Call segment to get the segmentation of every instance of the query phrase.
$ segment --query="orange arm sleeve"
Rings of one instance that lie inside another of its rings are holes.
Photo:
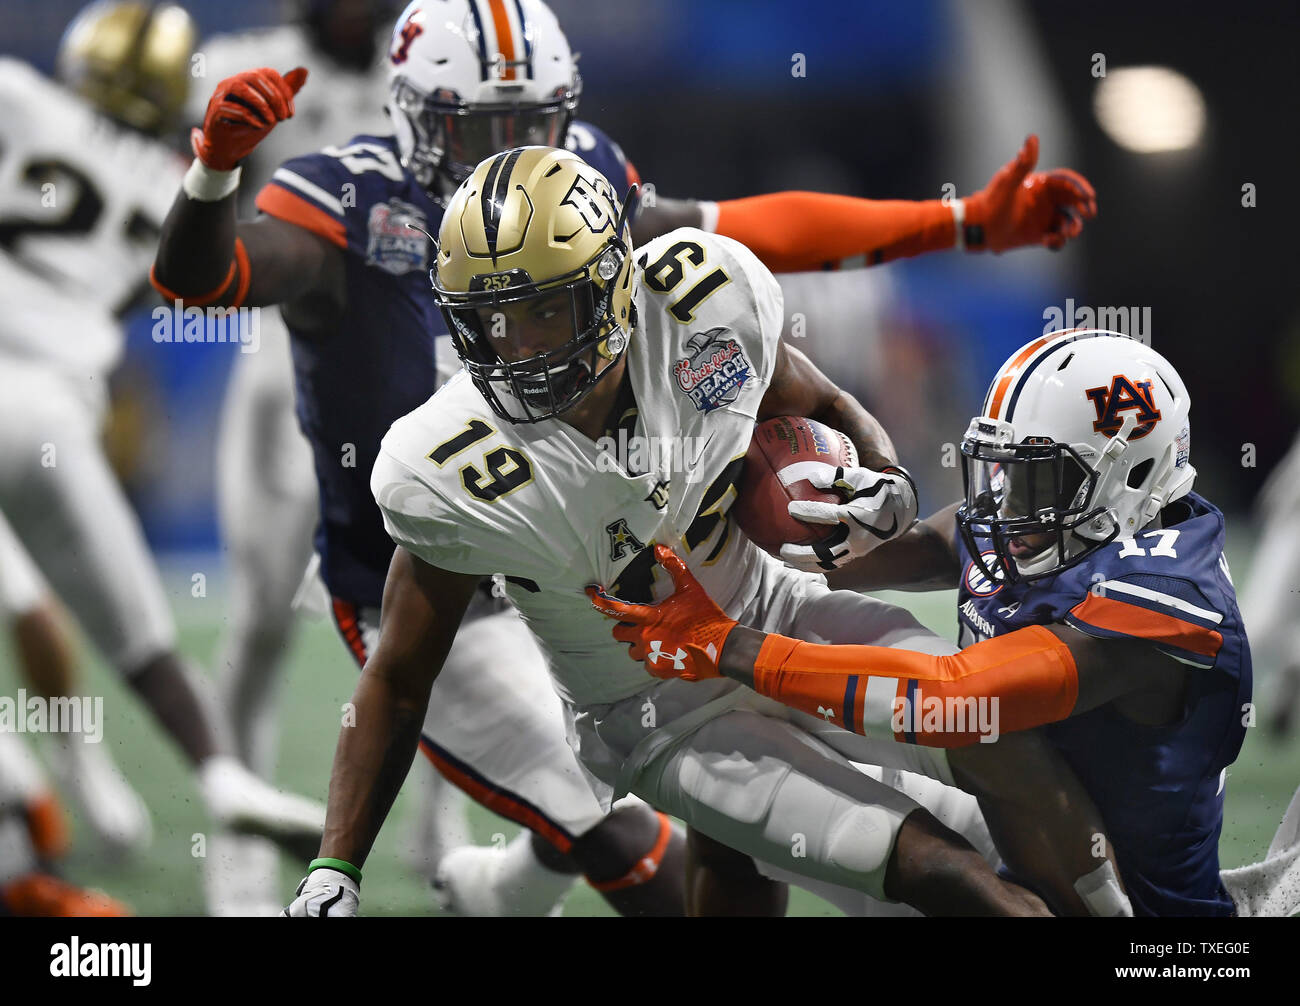
[[[744,243],[774,272],[817,271],[858,255],[865,255],[867,265],[955,246],[956,231],[951,208],[938,200],[918,201],[879,201],[821,193],[790,191],[719,202],[716,232]]]
[[[897,741],[936,747],[960,747],[980,741],[980,737],[1026,729],[1069,717],[1078,695],[1077,667],[1068,646],[1042,626],[1032,626],[981,642],[951,656],[935,656],[896,648],[852,645],[818,645],[775,635],[766,636],[755,662],[754,690],[856,733],[893,737]]]

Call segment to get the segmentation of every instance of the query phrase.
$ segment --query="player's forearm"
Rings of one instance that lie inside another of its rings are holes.
[[[428,697],[400,688],[395,681],[368,669],[363,675],[352,699],[355,723],[343,725],[332,769],[326,821],[320,856],[341,859],[360,868],[365,861],[416,755]]]
[[[1044,628],[1033,626],[986,641],[951,656],[938,656],[889,647],[815,644],[737,626],[729,635],[720,657],[719,672],[789,706],[826,719],[853,732],[892,736],[898,741],[940,747],[959,747],[1066,718],[1074,710],[1078,694],[1078,673],[1068,646]]]
[[[1119,915],[1131,912],[1123,892],[1115,856],[1100,811],[1060,753],[1045,741],[1040,731],[1024,731],[1003,736],[993,745],[974,745],[951,751],[948,758],[957,786],[977,797],[997,850],[1013,875],[1042,895],[1057,915]]]
[[[952,208],[938,200],[916,201],[876,200],[790,190],[717,203],[716,232],[745,243],[774,272],[812,271],[863,255],[867,265],[954,247],[957,235]]]
[[[182,190],[177,196],[164,222],[151,280],[164,296],[170,293],[179,299],[228,304],[240,277],[231,273],[239,268],[235,260],[237,228],[236,192],[211,202],[195,199]]]
[[[898,462],[897,453],[892,441],[882,425],[849,392],[841,391],[814,415],[808,417],[823,423],[833,429],[842,431],[853,443],[857,451],[860,466],[879,471]]]
[[[954,513],[958,504],[954,504],[917,523],[905,533],[886,542],[842,568],[827,573],[827,582],[834,589],[845,589],[866,592],[880,590],[926,591],[951,589],[957,585],[961,567],[954,550],[951,530],[954,525]]]

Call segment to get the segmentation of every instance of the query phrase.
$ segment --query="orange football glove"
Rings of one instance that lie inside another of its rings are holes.
[[[588,587],[586,591],[596,609],[620,622],[612,632],[616,640],[630,644],[631,659],[643,661],[650,674],[658,678],[681,678],[692,681],[719,677],[718,660],[727,637],[737,622],[729,617],[715,604],[679,557],[666,545],[654,545],[655,560],[670,573],[675,592],[659,604],[649,605],[624,602],[607,594],[601,588]]]
[[[293,97],[304,84],[309,72],[304,67],[296,67],[283,76],[269,67],[246,71],[219,82],[207,106],[202,128],[194,128],[191,133],[191,145],[195,154],[204,165],[217,171],[230,171],[253,150],[277,123],[294,115]]]
[[[997,252],[1032,245],[1042,245],[1056,251],[1082,232],[1083,219],[1094,219],[1097,210],[1095,190],[1083,176],[1069,169],[1033,172],[1038,156],[1038,137],[1031,134],[1016,157],[997,172],[982,191],[965,198],[964,243],[968,250]]]

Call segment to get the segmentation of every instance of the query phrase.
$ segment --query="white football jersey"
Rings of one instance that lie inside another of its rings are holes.
[[[390,427],[373,472],[372,487],[392,539],[431,565],[461,573],[504,574],[508,595],[541,643],[562,696],[579,705],[614,701],[637,693],[652,682],[611,635],[613,624],[592,608],[583,588],[600,583],[627,600],[662,598],[671,589],[667,574],[653,563],[651,543],[673,546],[720,605],[735,615],[753,598],[761,554],[727,516],[760,405],[775,365],[783,319],[782,293],[771,273],[741,243],[687,227],[660,237],[638,251],[637,327],[627,349],[627,371],[638,408],[634,436],[625,452],[589,438],[557,419],[516,426],[499,420],[465,372],[454,377],[425,404]]]
[[[387,48],[390,32],[385,29],[378,51],[380,55],[373,67],[363,73],[340,65],[312,46],[308,30],[296,24],[215,36],[204,41],[196,51],[203,59],[195,63],[203,74],[192,81],[186,115],[188,124],[201,125],[212,90],[221,80],[243,71],[269,66],[282,74],[299,65],[309,69],[308,81],[294,98],[295,117],[276,126],[243,163],[241,194],[250,201],[279,165],[292,157],[321,149],[330,144],[344,144],[350,138],[361,133],[383,135],[393,132],[384,109],[388,94]]]
[[[114,313],[128,303],[147,281],[163,222],[183,178],[185,160],[164,145],[109,121],[79,97],[20,61],[0,57],[0,352],[54,362],[81,375],[101,374],[111,368],[122,350],[122,335]]]

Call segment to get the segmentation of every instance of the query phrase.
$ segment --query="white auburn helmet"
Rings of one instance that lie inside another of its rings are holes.
[[[395,25],[388,52],[390,75],[390,109],[403,165],[435,196],[448,196],[484,159],[509,148],[532,145],[562,147],[582,87],[575,60],[554,13],[540,0],[415,0],[404,10]]]
[[[996,374],[984,401],[983,414],[972,419],[962,443],[965,501],[957,512],[959,530],[973,558],[990,578],[1030,582],[1062,571],[1117,537],[1137,534],[1166,505],[1190,492],[1196,473],[1190,462],[1189,395],[1180,377],[1166,359],[1150,347],[1118,333],[1096,330],[1074,330],[1041,337],[1016,351]],[[1049,534],[1051,539],[1039,549],[1022,539]],[[980,551],[991,546],[994,561]]]

